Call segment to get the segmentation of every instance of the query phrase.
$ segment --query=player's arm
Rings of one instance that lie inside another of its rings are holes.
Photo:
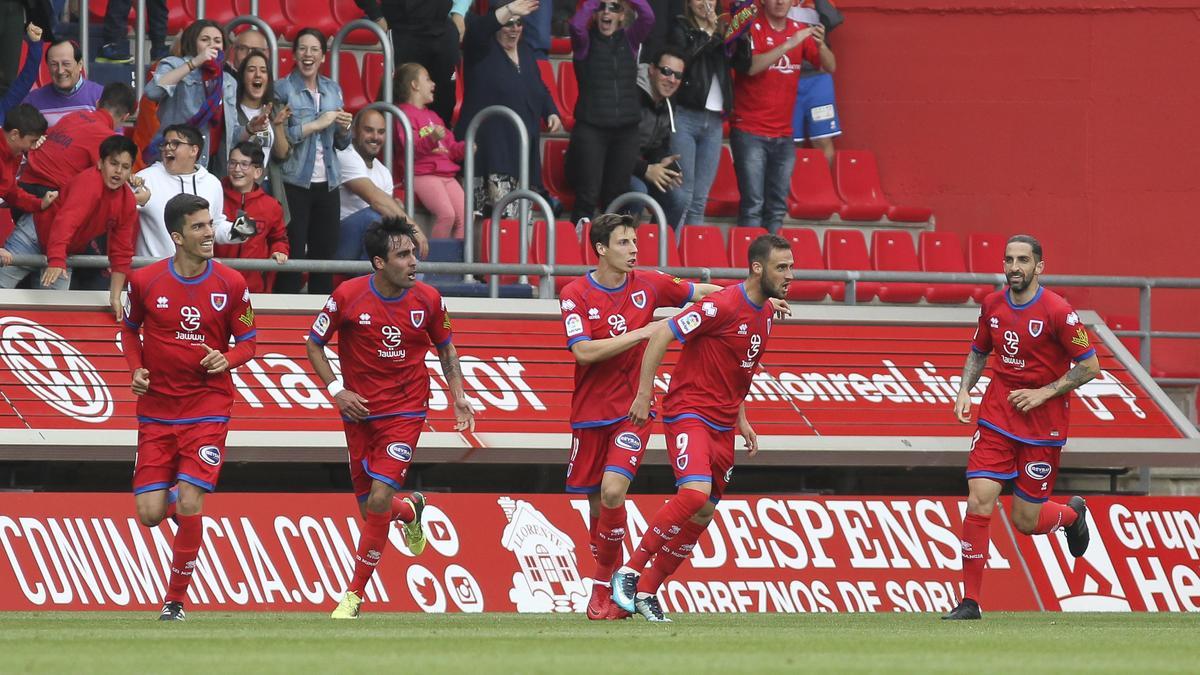
[[[119,324],[122,318],[123,306],[121,296],[123,290],[126,282],[127,275],[122,272],[118,272],[114,270],[111,274],[109,293],[110,308],[113,310],[115,319]]]
[[[571,345],[570,349],[578,364],[587,365],[604,361],[622,353],[648,339],[663,321],[658,321],[618,336],[600,339],[581,339]]]
[[[1041,405],[1052,398],[1066,394],[1091,380],[1099,375],[1100,368],[1097,356],[1093,353],[1086,358],[1079,361],[1065,374],[1057,380],[1038,389],[1023,389],[1011,391],[1008,397],[1009,402],[1021,412],[1027,412]]]
[[[738,415],[736,424],[739,434],[744,438],[749,456],[754,457],[758,451],[758,446],[757,435],[747,418],[744,401],[739,407]]]
[[[670,342],[674,339],[674,335],[667,322],[657,322],[650,325],[654,327],[643,356],[639,379],[638,391],[631,406],[629,417],[631,422],[640,426],[648,421],[653,398],[654,377],[666,353]]]
[[[365,404],[369,402],[357,393],[345,388],[342,382],[336,377],[323,345],[310,336],[306,343],[307,356],[316,374],[325,386],[327,391],[343,416],[357,423],[370,414]]]
[[[122,350],[132,375],[131,389],[138,397],[148,392],[150,372],[144,365],[142,344],[140,334],[141,310],[135,305],[138,296],[131,284],[125,316],[121,323],[121,340]]]
[[[971,423],[970,415],[971,403],[970,391],[978,382],[987,364],[988,353],[979,351],[973,346],[967,357],[962,373],[954,410],[957,419],[962,423],[967,424]]]
[[[465,393],[462,374],[456,349],[452,342],[447,341],[437,346],[437,350],[443,373],[449,386],[454,402],[455,415],[456,419],[455,430],[460,431],[465,430],[473,432],[475,425],[473,408]]]

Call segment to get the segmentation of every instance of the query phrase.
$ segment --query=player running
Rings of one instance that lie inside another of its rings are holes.
[[[354,575],[342,599],[330,616],[335,619],[357,619],[366,587],[387,546],[389,524],[395,519],[403,523],[407,546],[413,554],[420,554],[427,544],[420,520],[426,499],[418,492],[399,497],[428,412],[429,378],[424,355],[435,346],[454,401],[455,430],[474,430],[473,410],[463,390],[462,375],[444,302],[436,289],[417,280],[416,227],[403,218],[386,218],[370,226],[364,235],[364,247],[376,272],[344,282],[330,296],[311,328],[306,351],[316,373],[321,378],[343,417],[352,485],[365,520],[355,559]],[[335,375],[324,348],[336,331],[342,382]]]
[[[255,356],[255,318],[245,280],[240,273],[213,260],[214,226],[207,199],[184,193],[171,198],[165,206],[164,220],[176,250],[174,256],[131,273],[120,342],[132,373],[132,391],[137,395],[138,439],[133,485],[138,518],[146,527],[156,527],[165,517],[173,517],[179,526],[174,539],[170,578],[159,620],[184,621],[184,601],[203,537],[202,513],[205,494],[215,489],[222,463],[233,398],[230,371]]]
[[[1015,235],[1008,240],[1003,261],[1009,288],[989,294],[983,299],[978,326],[962,374],[954,412],[960,422],[970,424],[971,388],[978,382],[994,346],[1002,351],[982,401],[966,471],[969,493],[961,541],[964,588],[964,599],[943,620],[981,619],[979,603],[982,575],[989,552],[989,524],[1004,482],[1015,479],[1011,521],[1022,534],[1048,534],[1063,527],[1071,555],[1083,556],[1089,543],[1085,501],[1076,495],[1063,504],[1049,501],[1057,475],[1061,450],[1067,440],[1070,392],[1099,374],[1098,358],[1079,317],[1062,297],[1040,286],[1038,278],[1044,268],[1041,243],[1029,235]]]
[[[749,276],[742,284],[724,288],[654,329],[646,348],[641,366],[638,390],[628,414],[631,423],[639,428],[649,421],[653,399],[653,381],[672,337],[684,345],[664,402],[664,424],[668,453],[676,478],[677,494],[656,513],[632,558],[612,576],[612,601],[626,611],[636,611],[652,622],[667,622],[656,595],[659,587],[687,558],[712,517],[716,506],[733,475],[735,429],[745,440],[751,458],[757,453],[757,435],[746,418],[744,404],[772,327],[773,308],[769,300],[785,298],[792,277],[793,257],[789,241],[775,235],[763,235],[754,240],[748,251]],[[642,574],[652,556],[653,566]]]

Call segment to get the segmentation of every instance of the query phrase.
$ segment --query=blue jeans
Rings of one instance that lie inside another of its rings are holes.
[[[4,246],[12,255],[43,255],[40,245],[32,215],[25,214],[19,220]],[[42,286],[40,268],[9,265],[0,267],[0,288],[13,289],[30,274],[36,275],[31,286],[36,289],[68,290],[71,279],[65,275],[60,277],[55,283],[48,287]]]
[[[367,257],[363,243],[363,236],[370,225],[374,222],[382,219],[382,216],[370,208],[364,208],[341,220],[340,225],[338,245],[336,253],[336,259],[343,260],[366,260]]]
[[[741,196],[738,225],[746,227],[764,227],[773,234],[779,230],[786,214],[788,189],[795,160],[794,141],[789,137],[762,137],[733,128],[730,138],[735,171]]]
[[[641,177],[631,176],[630,181],[630,190],[647,195],[656,201],[662,207],[669,226],[674,227],[679,219],[680,213],[678,209],[677,188],[664,193],[654,186],[647,183]],[[623,210],[635,218],[640,218],[644,207],[640,204],[632,204]],[[656,222],[657,218],[651,218]]]
[[[722,144],[722,121],[720,113],[707,110],[694,110],[680,106],[674,109],[675,131],[671,136],[670,150],[672,154],[679,155],[679,163],[682,170],[682,186],[671,192],[676,193],[672,198],[677,204],[678,217],[671,220],[671,226],[676,227],[680,224],[694,225],[703,223],[708,194],[717,172]]]

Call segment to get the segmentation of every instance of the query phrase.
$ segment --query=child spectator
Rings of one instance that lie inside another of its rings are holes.
[[[219,258],[238,258],[271,259],[280,264],[287,261],[290,249],[281,204],[263,191],[259,184],[264,172],[265,154],[261,145],[250,141],[243,141],[234,146],[227,161],[228,174],[222,181],[224,192],[224,212],[227,220],[234,223],[247,219],[254,221],[255,226],[241,228],[257,232],[241,244],[215,245],[214,255]],[[241,270],[250,291],[256,293],[269,292],[274,283],[275,272]]]
[[[400,95],[405,100],[400,106],[411,122],[414,130],[414,189],[416,197],[435,217],[433,238],[463,238],[465,195],[455,176],[460,170],[465,152],[465,142],[457,141],[442,119],[429,106],[434,100],[435,85],[424,66],[407,62],[401,66],[397,79],[401,86]],[[401,146],[405,139],[401,136]]]

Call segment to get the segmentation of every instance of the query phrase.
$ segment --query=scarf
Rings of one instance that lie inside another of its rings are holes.
[[[205,90],[205,97],[198,111],[189,118],[186,123],[202,132],[207,139],[210,153],[215,152],[224,138],[223,67],[225,62],[224,51],[218,51],[217,58],[203,63],[198,70]],[[148,165],[158,161],[161,154],[162,135],[158,135],[142,154]]]

